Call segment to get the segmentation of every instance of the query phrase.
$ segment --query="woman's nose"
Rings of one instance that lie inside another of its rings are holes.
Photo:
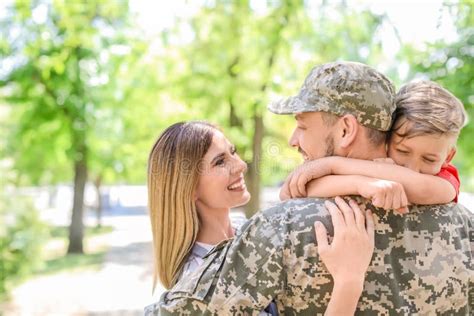
[[[236,156],[236,160],[234,164],[233,173],[245,173],[247,170],[247,165],[237,154]]]

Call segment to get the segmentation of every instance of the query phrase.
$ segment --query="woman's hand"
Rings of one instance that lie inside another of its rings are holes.
[[[358,300],[362,292],[365,275],[367,269],[370,263],[374,247],[374,222],[370,210],[366,211],[365,215],[354,200],[350,200],[349,205],[340,197],[335,198],[335,204],[327,200],[325,204],[331,215],[334,228],[334,237],[330,245],[329,243],[326,229],[321,222],[315,222],[316,237],[318,245],[318,253],[326,267],[333,277],[334,283],[333,291],[330,302],[326,311],[326,315],[333,315],[354,314]]]

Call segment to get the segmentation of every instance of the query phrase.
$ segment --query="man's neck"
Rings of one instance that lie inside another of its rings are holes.
[[[363,149],[365,150],[361,150],[360,151],[361,147],[354,147],[354,150],[351,150],[346,156],[346,157],[351,158],[353,158],[365,160],[373,160],[379,158],[385,158],[387,157],[387,153],[385,145],[380,145],[382,146],[368,146]]]

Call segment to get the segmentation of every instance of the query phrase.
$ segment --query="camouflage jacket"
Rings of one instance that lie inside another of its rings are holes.
[[[155,305],[154,315],[256,315],[275,298],[280,315],[323,315],[330,299],[333,284],[331,276],[318,257],[313,225],[316,220],[322,221],[332,235],[332,224],[322,199],[307,198],[290,200],[260,212],[245,224],[240,234],[231,241],[223,242],[208,254],[206,262],[192,275],[181,281],[171,290],[163,294],[159,302]],[[409,214],[401,215],[375,208],[362,198],[356,197],[362,208],[370,207],[374,214],[376,234],[374,255],[366,275],[363,293],[359,301],[356,314],[373,315],[432,315],[436,314],[457,315],[473,315],[474,305],[473,234],[474,216],[467,209],[458,204],[412,207]]]

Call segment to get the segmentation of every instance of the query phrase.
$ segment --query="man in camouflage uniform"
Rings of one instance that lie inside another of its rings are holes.
[[[331,276],[318,257],[313,225],[315,221],[323,222],[332,236],[331,218],[324,206],[324,199],[305,198],[289,200],[258,213],[242,228],[242,232],[233,240],[222,242],[209,253],[205,262],[189,279],[182,280],[170,291],[165,293],[148,313],[163,315],[252,315],[256,315],[275,299],[280,315],[322,315],[326,310],[333,285]],[[357,307],[357,314],[378,315],[432,315],[436,314],[459,315],[473,314],[473,215],[461,205],[452,203],[444,205],[410,207],[410,212],[404,215],[375,208],[366,200],[356,196],[358,204],[373,211],[376,229],[374,254],[366,275],[363,292]],[[394,88],[389,80],[373,69],[363,64],[347,62],[337,62],[315,67],[306,79],[299,95],[268,106],[271,111],[278,114],[301,114],[307,112],[327,112],[342,116],[355,118],[359,127],[355,133],[354,148],[343,151],[329,142],[323,126],[317,126],[317,132],[310,132],[297,127],[290,142],[311,159],[333,154],[363,159],[385,158],[385,147],[369,148],[367,128],[384,132],[389,129],[394,108]],[[313,136],[313,143],[302,146],[303,137]]]

